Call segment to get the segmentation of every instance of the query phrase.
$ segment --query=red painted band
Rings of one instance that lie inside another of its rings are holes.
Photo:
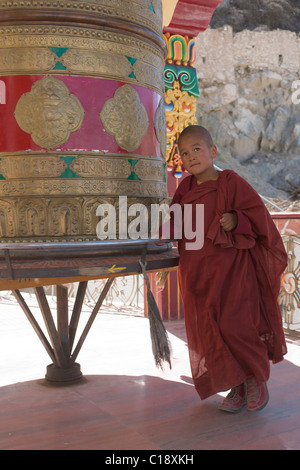
[[[99,115],[105,102],[114,96],[115,91],[126,83],[111,80],[89,77],[61,76],[54,76],[66,84],[70,93],[77,97],[85,111],[84,119],[80,129],[71,134],[68,141],[54,150],[69,151],[83,151],[128,154],[126,150],[120,148],[113,137],[105,131]],[[30,135],[22,130],[18,125],[14,116],[14,112],[18,101],[23,94],[30,92],[33,84],[45,76],[16,75],[0,77],[5,84],[6,92],[6,104],[0,104],[0,126],[2,130],[0,137],[0,153],[10,152],[47,150],[34,143]],[[140,145],[135,151],[130,153],[140,155],[161,157],[160,147],[156,137],[154,125],[154,118],[161,96],[153,90],[141,86],[131,85],[139,94],[140,99],[148,114],[149,124],[147,135],[142,140]]]

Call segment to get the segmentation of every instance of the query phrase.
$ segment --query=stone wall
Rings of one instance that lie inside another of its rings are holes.
[[[295,193],[300,186],[299,178],[300,158],[300,105],[292,102],[293,83],[300,78],[300,37],[290,31],[244,31],[233,35],[231,27],[227,26],[217,30],[209,29],[198,35],[195,66],[197,70],[200,96],[197,101],[197,116],[199,124],[206,126],[212,134],[219,149],[219,158],[217,164],[221,167],[232,168],[244,176],[260,192],[270,197],[278,196],[287,197]]]

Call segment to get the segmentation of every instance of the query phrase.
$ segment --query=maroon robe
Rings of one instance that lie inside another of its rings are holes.
[[[286,351],[281,314],[277,300],[280,286],[280,278],[287,264],[287,257],[281,237],[260,197],[246,181],[231,170],[220,171],[218,180],[211,180],[198,185],[194,176],[187,176],[179,186],[171,203],[180,203],[184,211],[184,204],[191,204],[194,216],[196,204],[204,204],[204,244],[202,250],[187,250],[184,236],[178,243],[180,256],[179,267],[179,276],[192,374],[196,390],[202,399],[219,392],[227,390],[244,382],[247,376],[252,373],[260,381],[267,381],[270,373],[270,359],[275,363],[281,361]],[[225,232],[219,222],[224,213],[233,211],[238,215],[238,224],[234,231]],[[197,227],[193,219],[193,230]]]

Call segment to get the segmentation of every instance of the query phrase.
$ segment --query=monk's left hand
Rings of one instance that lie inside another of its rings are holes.
[[[238,218],[236,214],[234,213],[225,213],[221,216],[223,217],[219,220],[220,224],[225,231],[230,231],[235,229],[237,225],[238,221]]]

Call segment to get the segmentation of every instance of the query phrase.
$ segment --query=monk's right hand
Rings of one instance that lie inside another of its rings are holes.
[[[230,231],[235,229],[237,225],[238,221],[238,217],[237,217],[236,213],[225,213],[221,216],[223,217],[219,220],[220,224],[225,231]]]

